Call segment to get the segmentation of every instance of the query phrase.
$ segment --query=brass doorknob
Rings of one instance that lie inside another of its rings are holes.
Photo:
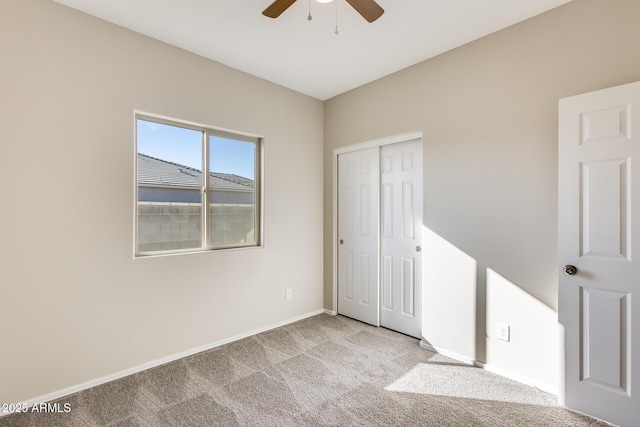
[[[572,265],[565,265],[563,268],[563,272],[567,275],[575,275],[577,272],[578,271],[576,267]]]

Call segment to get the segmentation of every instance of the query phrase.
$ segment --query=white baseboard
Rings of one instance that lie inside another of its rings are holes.
[[[419,342],[420,347],[426,350],[440,354],[454,359],[469,365],[475,365],[476,361],[475,360],[451,351],[442,348],[436,347],[430,344],[423,340]]]
[[[324,309],[324,313],[330,315],[335,316],[337,315],[337,311],[330,310],[328,309]]]
[[[48,402],[54,400],[94,387],[140,372],[196,354],[217,347],[273,329],[320,314],[325,313],[327,310],[321,309],[302,315],[248,332],[176,354],[158,359],[93,380],[89,381],[28,400],[20,403],[18,406],[22,408],[26,407],[30,407],[36,404]],[[11,413],[0,411],[0,418]]]
[[[544,392],[552,394],[558,396],[558,390],[556,386],[553,386],[510,371],[504,369],[496,366],[476,361],[475,366],[501,376],[521,383],[527,385],[534,387]]]
[[[421,348],[452,358],[466,364],[475,366],[477,367],[504,377],[536,388],[540,390],[551,394],[558,395],[557,387],[537,381],[525,376],[488,364],[476,360],[429,344],[422,339],[419,344]]]

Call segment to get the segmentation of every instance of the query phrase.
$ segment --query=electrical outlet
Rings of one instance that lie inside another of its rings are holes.
[[[293,296],[292,294],[292,290],[291,288],[287,288],[285,294],[285,299],[288,300],[292,300]]]
[[[496,328],[496,333],[497,339],[502,340],[508,342],[510,341],[510,325],[503,323],[497,323]]]

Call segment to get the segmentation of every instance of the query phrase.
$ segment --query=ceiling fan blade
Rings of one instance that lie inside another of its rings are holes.
[[[272,4],[265,9],[262,13],[264,15],[271,18],[276,18],[279,16],[293,4],[297,0],[275,0]]]
[[[373,0],[346,0],[350,5],[370,23],[376,20],[384,13],[384,9],[380,6]]]

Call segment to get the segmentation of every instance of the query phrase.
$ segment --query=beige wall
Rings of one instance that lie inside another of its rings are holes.
[[[640,3],[636,0],[575,0],[569,4],[332,99],[325,103],[325,308],[333,307],[332,264],[333,255],[332,224],[332,157],[334,148],[421,129],[424,133],[425,289],[423,335],[432,345],[487,363],[494,368],[529,379],[551,390],[556,387],[557,229],[557,102],[563,97],[640,80],[640,60],[635,43],[640,39]],[[495,322],[511,324],[512,339],[510,343],[495,340]]]
[[[0,402],[17,402],[42,396],[322,309],[322,178],[323,106],[321,102],[61,6],[49,0],[1,0],[0,13],[0,198],[12,209],[3,209],[0,224]],[[264,136],[265,164],[265,248],[133,260],[134,180],[133,109]],[[293,288],[293,301],[285,301],[285,288]]]

